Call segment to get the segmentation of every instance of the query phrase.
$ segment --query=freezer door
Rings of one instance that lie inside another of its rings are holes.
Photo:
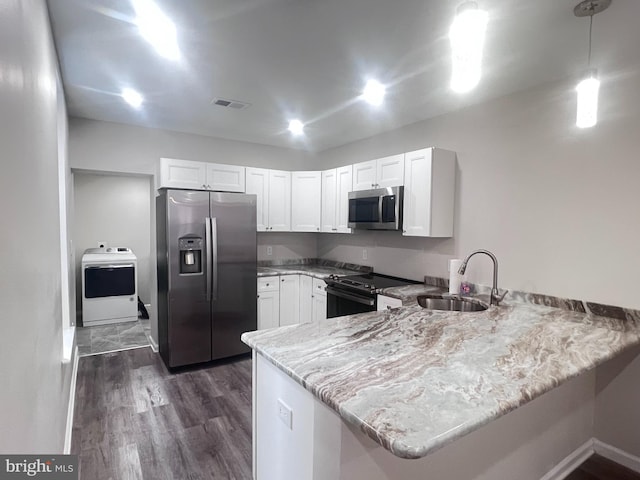
[[[213,275],[211,282],[212,290],[212,322],[211,339],[213,360],[248,352],[249,348],[240,339],[242,332],[257,330],[257,245],[256,222],[256,195],[212,192],[210,214],[212,227]]]
[[[210,207],[208,192],[177,190],[167,190],[167,226],[168,294],[169,300],[167,332],[169,354],[168,366],[173,367],[211,361],[211,304],[208,298],[207,277],[210,273],[210,259],[206,247],[207,232],[206,223]],[[200,272],[195,272],[192,264],[185,266],[186,259],[196,258],[199,254],[201,262]]]

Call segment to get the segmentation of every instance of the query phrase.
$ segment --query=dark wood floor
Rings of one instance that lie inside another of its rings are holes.
[[[79,455],[80,480],[121,480],[138,479],[161,480],[231,479],[246,480],[251,478],[251,365],[249,357],[173,374],[169,373],[158,355],[148,347],[102,355],[81,357],[79,363],[72,443],[72,452]]]
[[[582,464],[573,472],[564,480],[640,480],[640,474],[598,455],[593,455]]]

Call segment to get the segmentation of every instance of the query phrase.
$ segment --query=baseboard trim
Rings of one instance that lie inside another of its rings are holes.
[[[594,439],[590,439],[575,450],[566,457],[551,470],[540,479],[542,480],[561,480],[565,478],[581,464],[594,453]]]
[[[64,454],[70,454],[71,446],[74,412],[75,406],[75,397],[76,391],[77,375],[79,359],[78,349],[76,345],[73,352],[73,366],[71,376],[70,390],[69,397],[64,446]]]
[[[594,438],[594,449],[596,453],[602,456],[636,472],[640,473],[640,457],[631,454],[625,451]]]
[[[155,340],[151,335],[148,335],[149,342],[153,352],[158,353],[159,349],[158,345]]]

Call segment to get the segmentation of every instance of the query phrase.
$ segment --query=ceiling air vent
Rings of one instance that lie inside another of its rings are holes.
[[[214,105],[231,108],[239,110],[247,108],[252,104],[235,100],[219,98],[215,98],[210,102]]]

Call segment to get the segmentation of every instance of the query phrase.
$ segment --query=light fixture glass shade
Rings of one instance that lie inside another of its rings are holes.
[[[297,119],[294,119],[289,122],[288,130],[294,135],[302,135],[304,131],[304,125],[301,121]]]
[[[449,36],[452,52],[452,72],[450,86],[456,92],[463,93],[471,90],[479,83],[481,75],[481,67],[486,28],[488,21],[488,12],[478,9],[476,2],[467,2],[460,7],[449,31]]]
[[[371,79],[367,82],[365,86],[362,94],[362,98],[372,106],[378,106],[382,104],[386,93],[386,87],[376,80]]]
[[[133,0],[133,4],[136,14],[135,22],[141,34],[156,50],[160,55],[171,60],[176,60],[180,58],[180,53],[177,41],[176,29],[174,24],[152,0]]]
[[[577,94],[577,107],[576,126],[580,128],[586,128],[593,127],[597,122],[598,98],[600,82],[597,78],[597,71],[591,69],[584,78],[579,83],[576,88]]]

